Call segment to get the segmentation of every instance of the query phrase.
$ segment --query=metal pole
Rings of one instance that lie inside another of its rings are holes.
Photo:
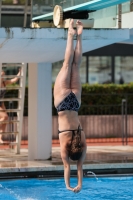
[[[89,70],[88,71],[89,65],[89,58],[90,57],[86,56],[86,83],[89,83],[89,78],[88,74]]]
[[[74,0],[71,0],[71,6],[74,6]]]
[[[31,0],[31,10],[30,21],[30,25],[32,23],[33,11],[33,0]]]
[[[130,3],[130,12],[133,11],[133,0],[131,0]]]
[[[125,132],[126,142],[126,146],[128,144],[128,140],[127,127],[127,99],[126,97],[125,106]]]
[[[114,83],[115,83],[115,58],[116,57],[112,56],[112,62],[111,75],[111,82]]]
[[[122,27],[122,4],[119,4],[118,7],[118,28],[121,29]]]
[[[126,100],[124,99],[122,99],[122,143],[124,146],[125,142],[124,143],[125,136],[125,119],[124,121],[125,117],[125,113],[124,115],[125,108],[124,110]]]
[[[9,125],[9,132],[11,132],[12,133],[10,138],[10,142],[13,142],[13,138],[14,124],[12,123],[10,124]],[[13,112],[10,112],[9,115],[9,121],[12,121],[13,119]],[[13,103],[11,100],[9,103],[9,108],[10,110],[13,109]]]
[[[28,4],[28,0],[25,0],[25,4],[24,15],[24,22],[23,27],[25,28],[27,24],[27,10]]]

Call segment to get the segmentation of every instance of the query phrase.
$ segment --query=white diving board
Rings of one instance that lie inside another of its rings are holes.
[[[84,11],[90,13],[88,12],[92,12],[105,8],[110,7],[116,5],[121,4],[125,2],[127,2],[130,0],[91,0],[93,1],[89,1],[86,3],[79,4],[68,8],[63,9],[63,13],[66,13],[71,11],[84,12]],[[52,13],[48,13],[43,15],[37,16],[32,18],[32,21],[46,21],[53,20],[53,16],[54,12],[50,12]]]

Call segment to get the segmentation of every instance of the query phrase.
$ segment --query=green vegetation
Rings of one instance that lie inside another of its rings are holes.
[[[133,83],[129,83],[131,84],[125,84],[121,85],[115,84],[98,84],[92,85],[84,84],[82,88],[82,105],[80,109],[79,114],[87,115],[90,114],[120,114],[121,112],[122,106],[121,108],[122,102],[123,98],[124,99],[126,100],[128,105],[133,105]],[[133,112],[129,110],[128,113]]]
[[[98,84],[92,85],[84,84],[82,87],[82,104],[80,108],[79,113],[81,115],[100,114],[104,115],[105,114],[120,114],[121,112],[122,99],[126,99],[128,107],[127,112],[128,110],[128,114],[133,114],[133,104],[133,83],[129,83],[131,84],[116,85],[118,84]],[[26,86],[25,97],[24,116],[28,116],[28,89]],[[6,94],[6,97],[17,97],[18,95],[18,91],[16,90],[8,90]],[[52,108],[53,115],[57,115],[57,112],[52,102]],[[17,108],[17,102],[14,102],[14,108]],[[7,102],[5,102],[6,107],[8,108],[9,106]]]

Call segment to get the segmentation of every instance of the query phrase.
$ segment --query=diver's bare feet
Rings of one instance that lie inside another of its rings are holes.
[[[81,35],[83,30],[83,23],[79,20],[78,19],[76,23],[77,29],[77,35]]]
[[[74,25],[74,20],[72,18],[70,21],[68,30],[71,35],[74,36],[76,33],[76,29],[75,31],[73,27]]]

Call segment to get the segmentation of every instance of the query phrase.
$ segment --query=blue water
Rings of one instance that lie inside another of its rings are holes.
[[[83,181],[83,187],[80,193],[76,193],[76,194],[70,191],[66,190],[63,178],[49,180],[41,179],[33,179],[11,180],[4,180],[0,181],[0,200],[69,200],[104,200],[133,200],[133,177],[112,177],[110,178],[84,178]],[[76,186],[77,182],[77,178],[71,178],[71,186]]]

